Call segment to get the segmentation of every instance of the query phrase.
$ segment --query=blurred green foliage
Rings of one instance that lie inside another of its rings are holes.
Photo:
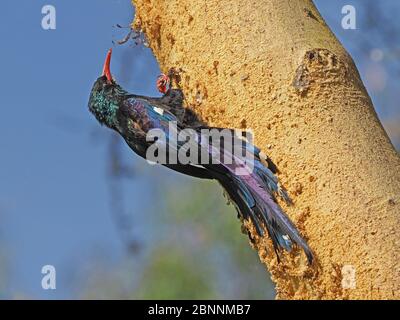
[[[149,242],[144,244],[148,253],[141,255],[128,255],[122,263],[106,272],[97,265],[89,280],[84,283],[80,295],[84,298],[176,299],[274,299],[274,288],[266,270],[260,263],[256,252],[249,246],[247,236],[241,233],[241,225],[233,206],[227,206],[220,187],[213,181],[202,181],[190,179],[182,179],[175,175],[171,178],[162,180],[155,190],[159,195],[155,199],[166,199],[158,204],[159,209],[143,214],[152,215],[153,227]]]

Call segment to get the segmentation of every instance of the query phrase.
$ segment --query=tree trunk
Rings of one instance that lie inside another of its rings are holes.
[[[352,59],[330,30],[310,0],[229,0],[207,1],[177,0],[134,0],[136,11],[135,27],[143,30],[163,72],[174,66],[183,68],[181,86],[189,106],[210,125],[253,130],[256,144],[276,162],[280,171],[279,178],[294,199],[294,206],[284,208],[306,239],[317,257],[314,267],[308,267],[303,253],[299,250],[284,255],[282,262],[278,263],[268,238],[258,238],[253,227],[247,224],[256,240],[254,245],[262,262],[267,265],[277,289],[277,297],[283,299],[400,299],[400,159],[378,119]]]

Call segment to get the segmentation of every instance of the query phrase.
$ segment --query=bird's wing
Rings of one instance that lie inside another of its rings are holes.
[[[153,141],[147,141],[146,136],[150,130],[159,129],[165,134],[165,145],[163,146],[162,141],[158,141],[158,145],[169,160],[170,151],[178,152],[178,147],[175,134],[179,134],[182,124],[176,115],[171,112],[157,103],[140,98],[129,98],[123,102],[118,111],[122,114],[120,124],[125,118],[126,128],[123,135],[127,141],[135,150],[140,149],[142,152],[138,152],[142,157],[146,158],[146,149],[155,142]],[[210,173],[201,166],[194,164],[181,164],[178,162],[174,163],[170,161],[163,165],[175,171],[198,178],[209,179],[215,178]],[[140,144],[136,143],[140,135]],[[172,132],[171,128],[176,129],[177,132]],[[172,123],[176,127],[169,127]],[[173,143],[169,142],[176,141]]]
[[[170,89],[168,93],[161,97],[148,97],[136,95],[131,95],[131,100],[144,100],[150,105],[157,108],[157,110],[162,110],[176,117],[176,118],[180,123],[184,123],[185,115],[191,111],[183,106],[183,92],[179,89]]]

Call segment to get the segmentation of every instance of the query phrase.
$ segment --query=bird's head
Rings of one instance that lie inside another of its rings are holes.
[[[112,49],[110,49],[107,54],[106,59],[104,63],[102,75],[97,79],[92,88],[88,105],[90,112],[94,114],[96,118],[100,123],[115,129],[116,113],[122,100],[125,98],[128,93],[117,84],[111,74],[110,67]]]

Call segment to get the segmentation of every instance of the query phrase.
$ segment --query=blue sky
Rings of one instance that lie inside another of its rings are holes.
[[[90,258],[94,247],[101,247],[111,260],[118,259],[123,250],[119,235],[109,211],[109,196],[107,184],[107,144],[110,136],[93,118],[87,111],[87,100],[93,81],[99,76],[106,52],[112,45],[112,39],[123,38],[125,30],[113,28],[115,24],[127,25],[132,21],[133,11],[129,0],[93,0],[77,1],[55,0],[41,1],[21,0],[17,1],[5,0],[0,11],[1,67],[0,87],[1,91],[0,145],[0,238],[7,257],[7,264],[0,267],[9,269],[8,288],[1,296],[9,298],[20,295],[39,298],[67,298],[71,296],[71,290],[67,274],[80,272],[75,268]],[[141,46],[124,45],[114,51],[112,69],[122,85],[131,91],[147,95],[156,95],[155,80],[159,72],[157,64],[149,49]],[[362,30],[342,30],[340,26],[341,7],[349,1],[315,1],[324,17],[353,56],[362,73],[369,56],[360,54],[353,40]],[[154,176],[150,179],[138,179],[133,183],[130,201],[135,204],[135,211],[146,207],[146,199],[150,199],[152,190],[150,184],[156,181]],[[59,276],[56,291],[44,291],[41,287],[41,267],[47,264],[55,265]],[[57,30],[43,30],[41,26],[41,8],[47,4],[53,4],[57,11]],[[398,107],[385,108],[379,95],[372,95],[381,118],[390,117],[399,113]],[[123,147],[126,161],[142,166],[143,162]],[[387,91],[392,95],[398,88],[397,81],[389,85]],[[392,8],[394,1],[386,0],[381,2],[382,8]],[[163,169],[154,169],[162,175],[167,175]],[[356,5],[363,1],[350,1]]]
[[[121,249],[120,240],[109,212],[106,170],[108,132],[99,127],[87,110],[87,100],[93,82],[100,74],[106,51],[112,46],[111,39],[124,36],[120,30],[111,27],[117,23],[127,25],[132,20],[133,12],[129,1],[50,1],[56,7],[57,21],[56,30],[43,30],[41,26],[41,9],[48,1],[3,1],[0,14],[2,47],[1,54],[3,76],[0,81],[2,90],[2,108],[0,144],[1,156],[0,179],[0,230],[8,257],[11,278],[8,283],[11,294],[21,293],[41,298],[66,296],[62,289],[51,292],[40,288],[41,267],[46,264],[53,264],[61,276],[76,259],[84,259],[95,244],[104,248],[116,256]],[[127,46],[115,51],[112,67],[115,73],[121,74],[120,56],[128,53],[133,57],[138,56],[128,66],[124,66],[124,76],[119,78],[124,85],[145,94],[155,94],[154,81],[158,73],[157,65],[148,48]],[[133,196],[141,198],[142,188],[136,188]],[[59,288],[63,287],[63,278],[59,276]],[[137,157],[131,156],[131,161],[136,161]]]

